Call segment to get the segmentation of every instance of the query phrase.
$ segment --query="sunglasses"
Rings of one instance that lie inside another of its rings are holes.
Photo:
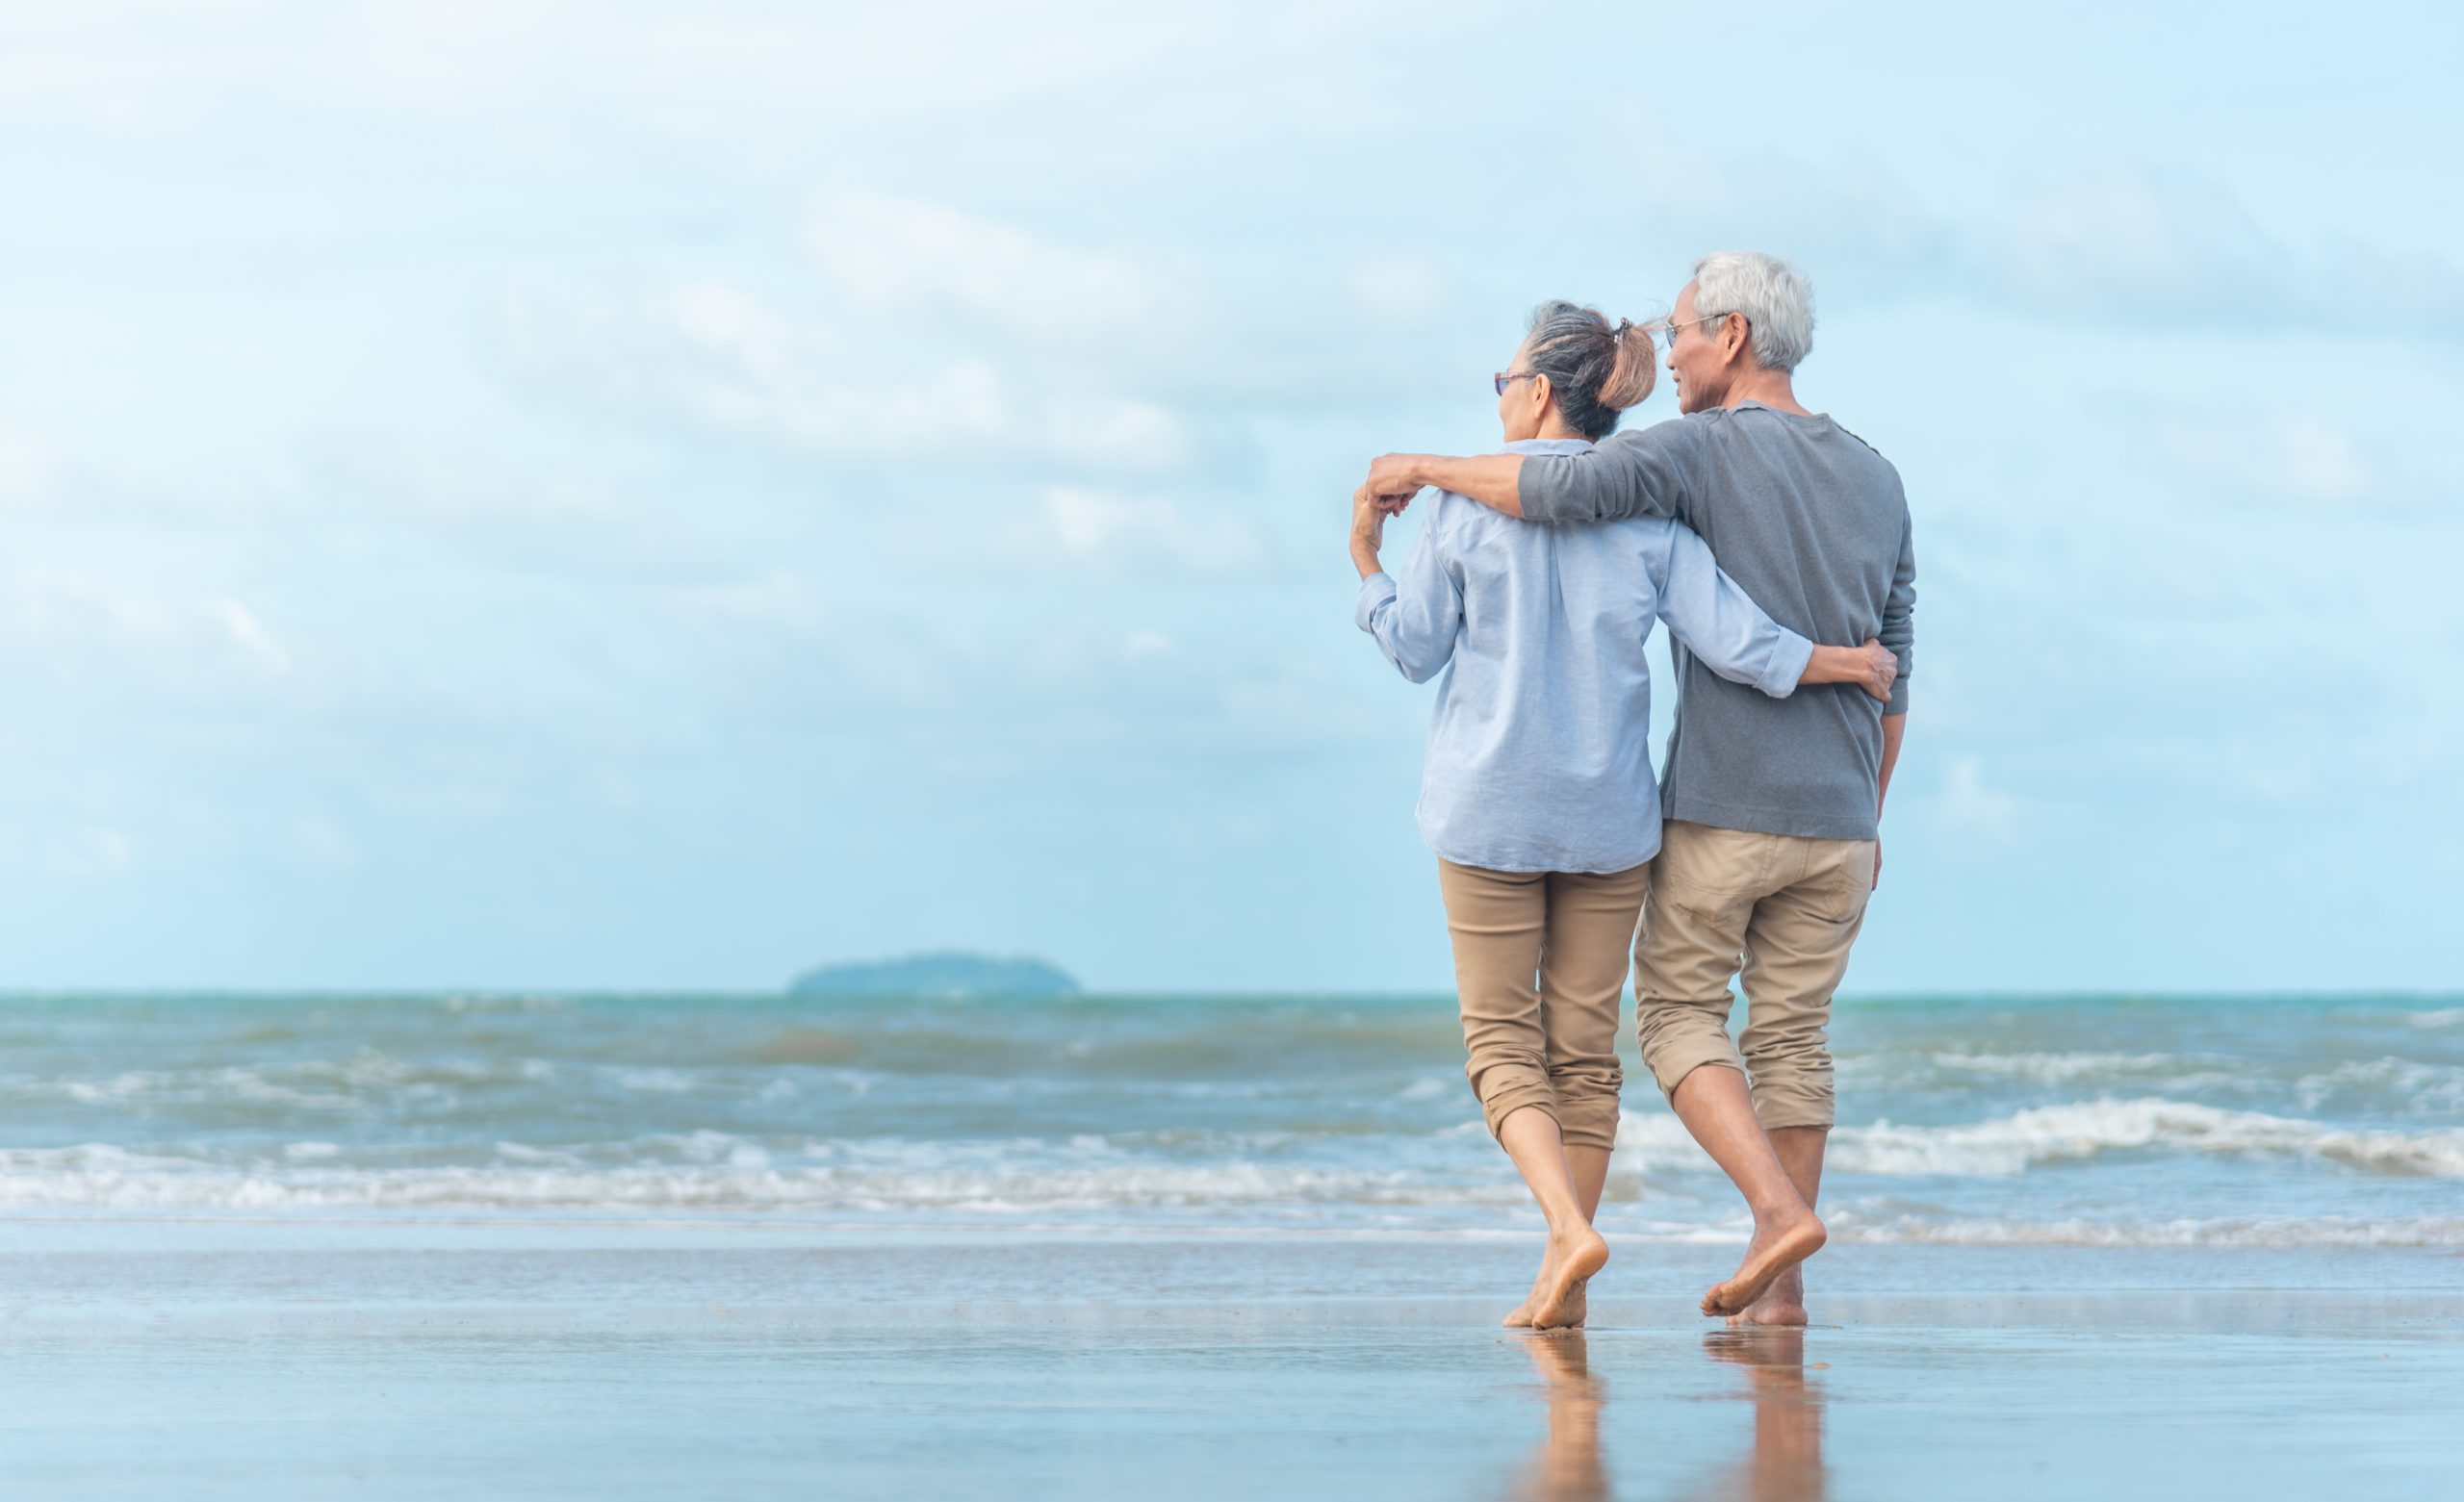
[[[1540,373],[1532,370],[1522,372],[1496,372],[1493,377],[1493,383],[1496,394],[1502,396],[1512,382],[1533,378]]]

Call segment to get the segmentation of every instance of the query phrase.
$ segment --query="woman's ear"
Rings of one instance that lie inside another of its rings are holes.
[[[1535,374],[1529,382],[1531,409],[1535,416],[1545,414],[1553,396],[1552,380],[1547,374]]]

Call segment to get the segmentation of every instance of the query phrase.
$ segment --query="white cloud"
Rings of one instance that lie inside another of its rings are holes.
[[[1448,314],[1454,302],[1454,288],[1449,275],[1423,251],[1408,250],[1369,255],[1355,259],[1347,274],[1347,287],[1353,306],[1373,319],[1402,324],[1421,324]]]
[[[1001,528],[997,534],[1003,557],[1035,558],[1113,568],[1160,565],[1205,574],[1231,572],[1259,566],[1268,556],[1264,543],[1240,516],[1205,512],[1158,496],[1131,496],[1085,487],[1056,485],[1043,488],[1033,513]]]
[[[784,312],[779,303],[725,280],[703,278],[669,288],[628,306],[543,293],[509,297],[502,307],[501,347],[533,386],[630,413],[667,416],[816,458],[976,464],[1002,463],[1127,473],[1165,471],[1188,461],[1194,441],[1180,416],[1159,401],[1110,387],[1085,370],[1057,370],[1027,346],[1004,348],[1002,340],[957,340],[919,345],[866,319]]]
[[[2464,277],[2440,245],[2387,243],[2376,223],[2355,232],[2292,237],[2265,223],[2227,183],[2165,157],[2065,157],[2004,170],[2002,182],[1943,192],[1866,155],[1747,153],[1673,133],[1622,166],[1619,192],[1653,206],[1655,241],[1681,245],[1686,257],[1721,245],[1753,245],[1791,256],[1824,293],[1846,292],[1861,306],[1885,300],[1964,304],[2014,311],[2059,324],[2153,333],[2181,330],[2448,339],[2464,335]],[[1684,261],[1666,267],[1668,295],[1683,280]]]
[[[309,866],[325,869],[340,869],[357,866],[360,861],[360,852],[356,843],[344,828],[323,817],[308,816],[294,821],[289,831],[288,845],[295,857]]]
[[[1085,391],[1032,390],[987,360],[960,358],[917,379],[836,383],[816,370],[764,371],[749,367],[707,374],[686,386],[691,404],[715,425],[761,435],[820,455],[865,458],[1032,456],[1109,470],[1137,471],[1168,469],[1185,459],[1189,444],[1178,418],[1161,406],[1134,398]]]
[[[171,688],[183,697],[256,691],[293,672],[294,655],[248,604],[227,596],[152,588],[62,569],[22,568],[0,584],[0,663],[14,658],[13,674],[79,685],[82,691],[113,690],[151,694]]]
[[[749,370],[780,370],[786,364],[794,335],[785,320],[739,289],[718,282],[703,282],[680,287],[672,293],[672,316],[677,330],[689,341],[705,348],[732,355]]]
[[[224,598],[212,600],[208,608],[231,642],[249,657],[268,670],[278,673],[288,671],[292,664],[290,653],[274,639],[252,610],[240,600]]]
[[[34,435],[16,427],[0,424],[0,500],[36,496],[42,493],[52,466],[52,455],[49,446]]]
[[[136,847],[131,837],[118,829],[85,827],[47,837],[42,847],[43,864],[52,874],[80,878],[111,878],[126,873],[133,864]]]
[[[937,315],[960,311],[1009,330],[1088,345],[1113,344],[1127,337],[1148,345],[1168,342],[1194,322],[1192,302],[1202,293],[1199,269],[1177,254],[1167,267],[1154,255],[1067,244],[1028,234],[1015,225],[974,216],[938,204],[864,195],[834,195],[818,203],[807,233],[809,245],[827,271],[850,292],[874,304],[914,305]]]
[[[2283,407],[2229,408],[2143,402],[2114,406],[2112,420],[2153,459],[2156,469],[2178,483],[2232,501],[2268,500],[2341,508],[2407,506],[2426,491],[2394,458],[2314,413]]]
[[[1985,784],[1978,757],[1963,755],[1952,758],[1946,784],[1935,802],[1940,818],[1954,830],[1964,836],[2001,838],[2013,834],[2020,807],[2018,799]]]

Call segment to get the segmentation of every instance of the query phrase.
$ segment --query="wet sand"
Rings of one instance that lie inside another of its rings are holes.
[[[1817,1259],[1812,1330],[1732,1334],[1691,1313],[1690,1295],[1730,1246],[1622,1243],[1580,1337],[1546,1338],[1495,1328],[1529,1275],[1522,1241],[1384,1236],[892,1235],[758,1225],[161,1223],[53,1219],[0,1228],[0,1485],[14,1496],[644,1496],[805,1491],[850,1497],[1699,1497],[2454,1496],[2464,1485],[2464,1260],[2450,1255],[1846,1247]]]

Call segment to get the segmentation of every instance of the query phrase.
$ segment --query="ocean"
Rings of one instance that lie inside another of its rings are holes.
[[[548,995],[16,997],[0,1002],[0,1202],[18,1217],[586,1219],[903,1231],[1162,1231],[1529,1237],[1540,1222],[1470,1097],[1450,998],[1299,996],[830,999]],[[1840,1111],[1822,1205],[1835,1242],[2083,1246],[2464,1249],[2464,999],[2416,996],[2206,997],[1850,998],[1834,1018]],[[1738,1199],[1687,1138],[1635,1061],[1628,1037],[1628,1101],[1601,1223],[1622,1240],[1728,1241],[1746,1234]]]
[[[1615,1249],[1576,1336],[1500,1329],[1531,1276],[1541,1224],[1472,1103],[1450,998],[1262,997],[829,1001],[740,996],[197,996],[10,998],[0,1011],[0,1491],[75,1499],[770,1496],[1082,1498],[1468,1498],[2282,1496],[2453,1497],[2463,1481],[2464,1002],[2438,998],[1857,998],[1836,1009],[1842,1115],[1822,1207],[1835,1239],[1809,1267],[1810,1329],[1730,1332],[1694,1309],[1746,1235],[1737,1202],[1637,1073],[1600,1224]]]

